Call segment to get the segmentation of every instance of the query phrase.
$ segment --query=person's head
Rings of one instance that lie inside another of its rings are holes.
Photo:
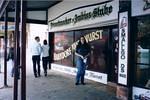
[[[86,42],[85,38],[83,37],[85,36],[81,36],[80,40],[81,44],[85,44]]]
[[[40,42],[40,38],[37,36],[36,35],[35,40],[38,42]]]
[[[47,40],[44,40],[43,43],[45,45],[47,45]]]

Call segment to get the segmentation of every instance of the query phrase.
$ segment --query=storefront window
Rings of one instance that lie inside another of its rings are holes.
[[[146,17],[142,17],[138,19],[138,31],[136,44],[137,50],[136,70],[136,85],[144,87],[150,88],[150,19],[149,21],[150,17],[148,16]]]
[[[108,28],[96,28],[94,29],[89,29],[81,30],[66,32],[59,32],[55,33],[54,41],[55,39],[54,48],[54,60],[56,64],[64,65],[67,66],[72,67],[76,67],[76,57],[74,53],[75,52],[75,48],[74,47],[77,42],[80,38],[82,36],[84,36],[88,44],[90,44],[91,49],[91,53],[90,57],[88,66],[89,65],[87,69],[93,71],[104,73],[107,73],[108,67],[107,68],[109,61],[108,62],[109,52],[109,46],[108,48],[109,41],[109,37],[110,29]]]

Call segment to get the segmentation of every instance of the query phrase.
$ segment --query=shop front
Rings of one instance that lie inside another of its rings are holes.
[[[132,0],[132,16],[135,20],[136,26],[135,32],[134,33],[136,38],[135,41],[135,48],[136,46],[135,53],[135,65],[134,76],[133,89],[132,99],[137,100],[150,100],[150,0],[137,0],[139,1]]]
[[[53,54],[52,54],[54,59],[53,63],[51,65],[52,70],[55,70],[74,75],[76,75],[76,57],[74,53],[75,53],[76,46],[81,36],[85,37],[87,43],[90,44],[91,48],[90,58],[88,62],[90,64],[87,68],[86,74],[85,77],[92,80],[106,84],[109,82],[117,83],[117,72],[118,66],[117,68],[118,58],[118,27],[117,29],[118,19],[119,1],[116,0],[112,1],[106,1],[106,0],[103,2],[99,1],[85,2],[82,1],[78,2],[77,1],[73,3],[68,1],[64,1],[58,4],[49,10],[49,27],[50,41],[52,40],[55,42],[50,42],[51,46],[55,49],[52,50]],[[58,9],[58,7],[63,7],[61,6],[65,7],[62,9]],[[66,6],[69,5],[71,6]]]

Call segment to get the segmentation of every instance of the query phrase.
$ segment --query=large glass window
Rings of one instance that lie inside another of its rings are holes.
[[[91,49],[91,54],[90,56],[88,70],[90,70],[98,72],[107,73],[107,67],[109,62],[107,62],[108,60],[109,55],[108,48],[109,37],[110,29],[108,28],[97,28],[93,29],[88,29],[75,31],[65,32],[59,32],[55,33],[54,40],[55,40],[54,47],[54,59],[55,63],[72,67],[75,67],[76,61],[76,56],[74,54],[75,49],[74,47],[77,42],[80,38],[82,36],[84,36],[86,40],[90,45]]]
[[[136,62],[137,60],[136,65],[136,85],[144,87],[150,88],[150,19],[149,21],[150,17],[150,16],[146,16],[148,17],[142,17],[138,19],[138,30],[136,43],[137,51],[136,55],[137,59]]]

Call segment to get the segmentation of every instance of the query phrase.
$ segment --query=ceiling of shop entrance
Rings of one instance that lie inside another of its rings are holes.
[[[47,9],[53,6],[59,2],[61,1],[59,0],[27,0],[27,9]]]
[[[27,2],[27,11],[30,10],[47,10],[49,8],[62,1],[63,0],[26,0]],[[8,7],[9,11],[13,11],[15,8],[15,6],[14,1],[16,0],[8,0],[7,3],[9,1]],[[0,2],[2,6],[2,3],[5,4],[5,2],[0,1]],[[3,6],[0,7],[1,8]]]
[[[27,23],[36,23],[43,24],[47,24],[47,17],[48,9],[60,2],[63,0],[26,0],[27,2],[27,10],[26,8],[27,14]],[[8,7],[8,21],[14,21],[14,20],[15,12],[14,14],[15,8],[15,3],[14,1],[16,0],[9,0],[9,3],[7,7]],[[3,19],[3,17],[2,19],[0,15],[0,20]]]

